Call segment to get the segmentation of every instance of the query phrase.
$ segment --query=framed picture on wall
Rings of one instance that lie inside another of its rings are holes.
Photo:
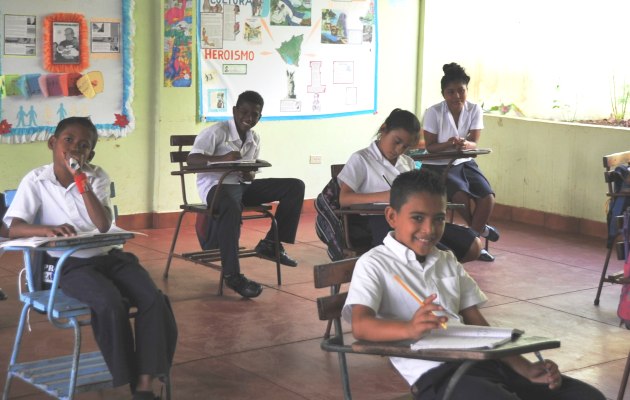
[[[88,33],[85,19],[82,14],[60,13],[48,15],[44,18],[43,31],[44,44],[43,45],[43,55],[44,69],[53,72],[80,72],[89,66]]]
[[[79,64],[80,60],[79,31],[79,24],[71,22],[53,22],[53,42],[51,51],[53,54],[53,64]]]

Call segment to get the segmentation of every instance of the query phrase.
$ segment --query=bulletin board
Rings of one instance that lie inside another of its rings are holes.
[[[89,116],[98,129],[99,137],[124,137],[135,128],[135,120],[131,106],[133,98],[133,73],[132,42],[134,30],[133,15],[134,0],[111,0],[103,1],[66,0],[62,1],[3,1],[0,7],[0,143],[23,143],[48,139],[61,119],[71,116]]]
[[[198,91],[200,120],[211,121],[229,118],[239,94],[246,90],[257,90],[265,100],[263,119],[298,119],[321,118],[376,112],[377,42],[376,0],[199,0],[197,13]]]

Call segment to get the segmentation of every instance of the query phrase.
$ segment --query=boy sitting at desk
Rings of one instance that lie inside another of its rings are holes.
[[[79,250],[66,261],[60,281],[64,293],[87,304],[92,312],[91,322],[95,338],[112,375],[114,387],[129,383],[135,400],[153,400],[152,383],[154,377],[168,374],[172,363],[177,337],[176,322],[167,298],[157,287],[133,254],[124,252],[117,245]],[[48,143],[53,155],[53,163],[34,169],[23,178],[12,202],[4,217],[11,238],[38,236],[73,236],[80,232],[108,232],[113,222],[109,193],[110,183],[109,177],[100,167],[90,164],[98,137],[96,128],[89,118],[71,117],[60,121]],[[129,306],[138,308],[133,331],[129,319]]]
[[[254,173],[231,173],[223,181],[218,199],[214,203],[218,217],[214,219],[208,218],[208,231],[203,233],[208,239],[201,245],[205,249],[214,249],[219,248],[225,284],[245,298],[257,297],[262,291],[262,286],[258,283],[248,279],[241,273],[238,255],[242,207],[270,202],[279,201],[275,216],[277,223],[279,241],[294,244],[303,201],[305,186],[301,180],[292,178],[280,178],[254,179]],[[203,167],[210,162],[244,160],[257,160],[260,150],[260,138],[253,129],[260,119],[264,103],[262,96],[255,91],[246,91],[240,94],[233,109],[233,118],[216,124],[203,130],[196,138],[187,160],[188,165]],[[200,197],[206,204],[210,204],[218,186],[222,172],[197,173],[197,186]],[[254,250],[264,258],[275,259],[274,236],[271,228],[264,239],[259,242]],[[280,244],[280,263],[293,267],[297,266],[297,262],[289,257]]]
[[[356,263],[343,313],[344,318],[351,321],[354,338],[361,340],[378,341],[418,340],[425,334],[447,322],[488,326],[478,306],[486,301],[486,297],[474,281],[450,252],[438,250],[435,246],[443,233],[446,216],[446,189],[440,177],[434,172],[423,169],[400,174],[393,183],[390,195],[390,205],[385,212],[387,220],[393,229],[381,245],[364,254]],[[521,356],[511,356],[499,361],[491,360],[477,363],[465,374],[455,387],[452,399],[470,400],[563,399],[603,400],[604,396],[596,389],[580,381],[561,375],[556,364],[549,360],[533,363]],[[437,400],[442,398],[450,377],[460,364],[391,357],[391,362],[410,385],[415,400]],[[422,307],[396,282],[394,276],[398,276],[416,293],[425,300]]]

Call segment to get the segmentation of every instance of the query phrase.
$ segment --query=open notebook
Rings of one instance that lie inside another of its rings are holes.
[[[493,348],[514,340],[524,333],[522,330],[510,328],[503,328],[469,325],[459,325],[449,324],[448,329],[435,329],[411,345],[411,350],[434,349],[474,349]]]

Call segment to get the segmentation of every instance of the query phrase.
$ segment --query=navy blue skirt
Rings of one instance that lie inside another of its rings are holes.
[[[494,193],[488,181],[483,174],[474,160],[469,161],[454,165],[449,169],[446,183],[447,187],[447,196],[450,200],[456,192],[461,191],[466,193],[475,198],[482,198]],[[442,174],[447,165],[432,165],[424,163],[422,168],[427,168],[440,174]]]

